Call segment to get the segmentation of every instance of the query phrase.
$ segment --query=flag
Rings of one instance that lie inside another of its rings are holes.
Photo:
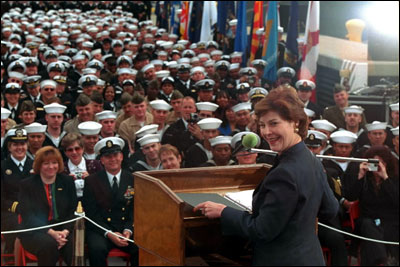
[[[157,27],[166,29],[168,32],[169,27],[169,23],[168,19],[169,15],[170,15],[168,11],[170,7],[170,5],[169,1],[157,1],[156,8],[157,21],[156,22]]]
[[[188,40],[188,30],[187,32],[188,26],[189,2],[187,1],[182,1],[181,11],[180,18],[180,34],[182,39],[187,40]]]
[[[223,35],[225,35],[227,30],[227,22],[230,17],[230,16],[234,15],[234,2],[232,1],[218,1],[217,6],[217,11],[218,9],[217,16],[217,28],[219,33]]]
[[[237,27],[234,45],[234,51],[241,52],[243,53],[242,60],[242,65],[243,67],[247,65],[246,62],[247,57],[246,53],[247,49],[247,35],[246,14],[246,1],[240,1],[238,4],[238,13],[237,11],[238,19]]]
[[[254,6],[254,15],[252,29],[251,33],[252,35],[251,44],[250,61],[254,61],[256,53],[259,47],[259,38],[256,33],[258,29],[263,27],[263,1],[255,1]]]
[[[299,78],[302,79],[306,79],[315,82],[315,78],[317,68],[317,64],[319,52],[319,1],[310,1],[309,3],[307,17],[305,33],[305,43],[303,47],[302,54],[302,61]],[[311,99],[312,102],[315,102],[315,92],[314,90]]]
[[[214,1],[204,1],[204,4],[202,22],[200,40],[201,41],[211,41],[213,40],[215,24],[217,23],[217,11],[216,2]]]
[[[286,67],[290,67],[296,70],[297,72],[298,56],[298,45],[297,41],[298,35],[298,2],[296,1],[291,1],[291,4],[289,18],[289,23],[287,32],[286,45],[284,57],[284,66]]]
[[[203,5],[204,1],[193,1],[193,4],[192,9],[190,13],[190,17],[188,33],[189,39],[191,43],[196,43],[200,41],[201,28],[202,24],[200,22],[202,21]]]
[[[268,13],[266,18],[265,27],[265,37],[262,57],[267,63],[267,64],[264,70],[263,78],[264,78],[274,83],[277,78],[277,60],[278,38],[278,33],[277,10],[277,1],[269,1]]]

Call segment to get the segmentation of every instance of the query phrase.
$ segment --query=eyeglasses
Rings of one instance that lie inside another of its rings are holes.
[[[82,147],[78,147],[80,146],[76,147],[68,148],[67,147],[66,152],[74,152],[74,151],[78,152],[82,150]]]
[[[55,88],[43,88],[43,90],[47,92],[50,91],[55,91]]]

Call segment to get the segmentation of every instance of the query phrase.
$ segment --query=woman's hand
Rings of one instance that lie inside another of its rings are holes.
[[[220,218],[223,210],[226,206],[222,204],[216,203],[209,201],[198,204],[196,207],[194,207],[193,211],[195,212],[199,210],[201,210],[203,215],[204,215],[210,219]]]
[[[120,247],[124,247],[128,246],[128,241],[127,241],[124,239],[122,239],[119,237],[118,236],[124,237],[127,237],[118,232],[113,232],[115,234],[113,234],[109,233],[108,232],[107,236],[116,246]],[[116,234],[119,236],[113,235]]]
[[[69,235],[69,231],[65,229],[62,231],[56,231],[52,229],[49,229],[47,233],[55,239],[58,244],[57,250],[63,247],[68,241],[67,236]]]
[[[368,163],[366,162],[361,162],[359,167],[358,180],[361,180],[366,174],[369,169],[368,167]]]
[[[380,161],[379,162],[378,167],[378,171],[375,172],[376,174],[384,180],[388,179],[388,176],[386,168],[384,164]]]

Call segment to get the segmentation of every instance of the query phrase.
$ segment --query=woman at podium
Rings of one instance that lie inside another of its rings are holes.
[[[278,152],[274,165],[263,180],[253,192],[252,213],[237,210],[218,203],[206,202],[197,205],[194,210],[200,210],[209,218],[221,218],[222,234],[231,235],[238,235],[249,239],[253,245],[253,265],[325,265],[321,247],[316,232],[316,218],[332,219],[338,213],[338,203],[329,187],[321,162],[309,152],[303,141],[307,134],[307,118],[301,101],[292,87],[282,86],[271,92],[254,107],[260,129],[260,134],[269,144],[272,150]]]

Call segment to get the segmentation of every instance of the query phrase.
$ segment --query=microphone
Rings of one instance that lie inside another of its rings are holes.
[[[234,156],[239,152],[243,150],[248,150],[255,147],[258,147],[261,141],[258,135],[253,133],[247,133],[249,134],[244,134],[241,138],[241,143],[233,150],[232,155],[233,156]]]

